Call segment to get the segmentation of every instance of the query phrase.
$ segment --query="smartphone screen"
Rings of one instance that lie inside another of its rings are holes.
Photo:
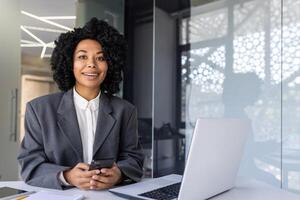
[[[109,159],[93,160],[90,165],[89,170],[92,170],[104,168],[111,168],[113,166],[114,162],[115,162],[113,158],[107,158]]]
[[[12,196],[14,195],[26,193],[28,191],[16,189],[15,188],[5,187],[1,187],[0,190],[0,198]]]

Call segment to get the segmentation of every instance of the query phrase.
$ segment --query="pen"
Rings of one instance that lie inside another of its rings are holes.
[[[15,199],[16,200],[22,200],[28,197],[28,195],[22,195],[24,196],[20,196]]]
[[[35,191],[28,191],[30,192],[26,192],[26,194],[16,197],[16,199],[14,200],[22,200],[28,197],[30,196],[28,195],[35,193]]]

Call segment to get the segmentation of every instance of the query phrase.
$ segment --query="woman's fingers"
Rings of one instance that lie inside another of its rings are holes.
[[[90,183],[91,178],[82,178],[78,179],[78,184],[81,184]]]
[[[81,171],[80,173],[80,177],[83,178],[90,178],[94,175],[100,174],[100,170],[96,169],[98,170],[86,171]]]
[[[90,189],[98,190],[107,189],[113,186],[113,184],[100,182],[101,181],[91,180],[90,183]]]
[[[121,172],[117,165],[115,165],[111,168],[105,168],[101,169],[101,173],[99,175],[97,174],[92,176],[91,186],[97,187],[97,189],[100,189],[112,187],[114,185],[120,182],[121,178]]]
[[[89,169],[89,165],[85,163],[79,163],[74,167],[82,170],[88,170]]]
[[[120,182],[121,178],[121,172],[117,165],[116,164],[111,168],[104,168],[100,170],[93,170],[89,171],[89,165],[84,163],[78,163],[75,167],[63,174],[67,176],[67,181],[71,184],[81,189],[107,189]]]
[[[85,183],[81,184],[77,187],[80,189],[87,190],[89,190],[91,186],[90,182]]]
[[[87,164],[83,163],[78,163],[75,167],[71,169],[64,172],[64,176],[67,182],[74,186],[75,186],[81,189],[89,189],[90,185],[90,181],[92,176],[100,173],[100,170],[96,170],[88,171],[89,167]]]
[[[92,180],[100,182],[107,184],[113,184],[114,182],[114,178],[111,176],[96,175],[93,175],[92,178]]]

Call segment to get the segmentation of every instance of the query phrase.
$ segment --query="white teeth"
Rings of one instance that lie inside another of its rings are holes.
[[[95,73],[83,73],[84,75],[91,76],[97,76],[99,74]]]

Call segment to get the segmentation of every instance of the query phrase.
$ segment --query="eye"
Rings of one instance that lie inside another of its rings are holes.
[[[105,61],[105,58],[102,56],[100,56],[95,59],[98,61]]]
[[[85,55],[79,55],[78,58],[81,59],[87,59],[87,56]]]

